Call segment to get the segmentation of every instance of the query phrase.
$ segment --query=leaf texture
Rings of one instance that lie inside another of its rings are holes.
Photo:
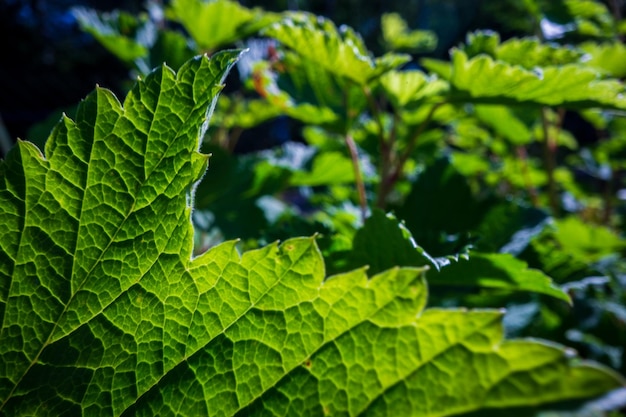
[[[313,238],[298,238],[239,255],[233,242],[224,243],[192,259],[193,233],[190,217],[195,185],[206,171],[207,157],[197,151],[224,77],[239,55],[229,51],[188,61],[177,74],[164,66],[138,82],[122,104],[108,91],[99,88],[80,104],[75,122],[64,116],[50,136],[43,156],[34,145],[22,141],[0,165],[0,415],[190,416],[345,414],[443,416],[489,407],[502,408],[593,396],[619,385],[619,377],[594,365],[572,362],[563,348],[532,341],[502,342],[501,313],[492,311],[424,310],[427,295],[422,268],[393,268],[368,279],[364,268],[325,279],[324,262]]]

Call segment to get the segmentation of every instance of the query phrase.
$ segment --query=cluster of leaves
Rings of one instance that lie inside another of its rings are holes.
[[[198,415],[304,415],[344,414],[442,416],[498,413],[534,415],[558,406],[573,413],[603,413],[624,406],[624,390],[616,390],[606,402],[587,401],[624,385],[619,373],[626,374],[626,264],[622,259],[626,244],[618,233],[624,222],[620,204],[626,137],[624,67],[611,58],[626,54],[623,44],[609,37],[620,24],[597,1],[522,2],[539,29],[548,22],[570,32],[577,43],[545,43],[545,36],[502,39],[494,32],[474,32],[444,60],[422,59],[417,70],[407,52],[424,52],[437,46],[433,33],[411,30],[397,13],[381,17],[383,55],[376,58],[356,31],[304,12],[269,13],[230,1],[172,0],[165,10],[153,4],[144,16],[76,9],[80,24],[140,77],[122,104],[108,91],[99,88],[79,105],[74,120],[64,116],[45,143],[45,157],[29,142],[20,142],[0,166],[0,399],[2,415]],[[236,152],[239,140],[257,127],[290,122],[302,139],[243,155]],[[604,139],[589,145],[568,126],[569,119],[583,121]],[[240,76],[235,85],[216,99],[232,66]],[[562,345],[575,345],[585,356],[605,364],[580,362]],[[553,342],[524,339],[502,341],[504,332],[511,336],[538,336]],[[217,51],[233,45],[249,51]]]

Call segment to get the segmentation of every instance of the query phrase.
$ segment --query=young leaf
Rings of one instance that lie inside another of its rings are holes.
[[[502,342],[501,313],[490,311],[423,310],[427,296],[421,268],[394,268],[369,279],[362,269],[324,280],[324,263],[313,238],[297,238],[239,255],[233,242],[224,243],[193,259],[190,215],[194,186],[206,169],[207,157],[197,150],[225,74],[237,58],[238,52],[226,52],[186,62],[177,74],[166,67],[155,71],[135,86],[122,105],[110,92],[99,88],[80,105],[75,121],[63,117],[47,142],[44,156],[28,142],[20,142],[0,165],[0,414],[8,416],[119,415],[261,415],[265,409],[272,414],[348,414],[446,416],[484,408],[502,408],[596,396],[621,384],[618,376],[595,365],[573,362],[563,348],[534,341]]]

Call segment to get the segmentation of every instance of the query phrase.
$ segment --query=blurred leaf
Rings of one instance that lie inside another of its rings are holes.
[[[210,170],[197,187],[195,203],[197,210],[210,212],[209,221],[204,227],[205,232],[216,227],[222,234],[222,240],[235,239],[257,239],[268,226],[268,221],[261,207],[257,204],[257,200],[264,195],[271,195],[281,190],[286,186],[290,171],[284,168],[258,163],[257,157],[253,155],[235,157],[218,147],[210,146],[206,148],[212,155],[209,162]]]
[[[212,125],[228,128],[233,128],[237,127],[247,129],[260,125],[262,123],[284,114],[284,112],[278,107],[269,105],[265,99],[244,99],[238,96],[232,97],[226,96],[222,96],[218,102],[215,114],[211,122]]]
[[[360,37],[352,29],[344,26],[339,31],[332,22],[323,18],[303,13],[292,13],[288,19],[280,23],[275,23],[263,31],[264,35],[272,37],[307,59],[337,76],[346,78],[360,85],[364,85],[388,71],[406,63],[411,58],[405,55],[388,54],[376,59],[372,58],[366,49]]]
[[[181,23],[194,40],[200,49],[211,53],[217,49],[232,44],[236,41],[241,40],[256,33],[280,18],[277,14],[263,11],[259,9],[248,9],[235,1],[227,0],[204,1],[200,0],[172,0],[166,12],[166,16],[172,20]]]
[[[385,214],[382,210],[374,209],[371,215],[354,236],[351,250],[346,255],[347,261],[345,265],[346,270],[368,266],[368,274],[374,275],[381,271],[397,266],[438,266],[435,261],[421,248],[416,244],[408,230],[400,221],[390,214]]]
[[[175,31],[165,29],[161,29],[157,33],[156,41],[150,50],[149,57],[149,69],[165,63],[173,69],[178,69],[188,60],[198,53],[190,44],[190,42],[186,37],[180,33]]]
[[[99,13],[94,10],[81,7],[76,7],[71,10],[82,30],[86,31],[96,38],[104,47],[120,59],[128,64],[133,64],[135,60],[146,57],[156,37],[156,29],[146,16],[137,17],[129,13],[117,10],[109,13]]]
[[[290,180],[290,185],[295,186],[313,186],[328,185],[346,183],[354,183],[354,169],[351,159],[339,152],[323,152],[314,157],[312,165],[311,171],[296,171]]]
[[[536,67],[557,66],[580,63],[584,55],[583,51],[569,46],[560,46],[556,44],[543,43],[536,38],[512,38],[501,43],[499,33],[488,31],[479,31],[468,34],[466,44],[461,49],[467,54],[468,58],[473,58],[481,54],[486,54],[496,60],[503,61],[513,65],[518,65],[530,71]]]
[[[437,37],[434,32],[425,30],[410,30],[405,20],[397,13],[384,13],[381,18],[381,25],[383,40],[385,45],[388,50],[402,50],[415,53],[430,52],[437,48]]]
[[[564,283],[581,280],[591,276],[600,275],[591,262],[600,258],[595,248],[593,257],[586,252],[584,245],[603,247],[603,242],[590,242],[589,237],[595,232],[590,232],[584,224],[580,224],[578,220],[574,220],[569,228],[566,224],[566,234],[559,234],[560,220],[546,228],[532,239],[530,245],[522,252],[521,257],[525,260],[534,268],[540,269],[560,283]],[[609,241],[615,242],[615,236],[610,236]],[[577,231],[581,231],[582,236],[578,238]],[[597,236],[602,236],[606,232],[600,232]],[[572,238],[572,242],[565,241]]]
[[[624,85],[615,79],[604,80],[599,77],[596,71],[576,65],[548,66],[532,71],[494,59],[486,55],[479,55],[471,59],[461,50],[452,50],[452,70],[449,82],[459,94],[453,98],[459,100],[498,104],[525,103],[538,105],[559,106],[570,108],[585,107],[601,107],[626,109],[626,97],[624,93]]]
[[[496,133],[505,138],[514,145],[524,145],[529,143],[533,138],[532,133],[528,126],[518,117],[510,107],[499,105],[475,105],[474,110],[475,114],[481,122],[492,128]]]
[[[398,111],[405,108],[418,103],[426,99],[439,96],[447,92],[448,88],[448,84],[444,81],[440,80],[433,76],[429,76],[420,71],[397,71],[393,70],[383,74],[380,78],[380,82],[386,96]]]
[[[489,209],[485,215],[481,223],[477,228],[476,232],[479,238],[475,245],[482,251],[488,251],[508,253],[516,256],[522,253],[530,243],[534,237],[539,235],[544,230],[551,220],[545,211],[511,201],[502,201]]]
[[[623,252],[626,247],[626,241],[605,227],[587,224],[575,217],[569,217],[562,220],[558,220],[554,223],[556,228],[554,235],[561,248],[566,252],[588,263],[592,263],[612,254]]]
[[[503,289],[509,291],[528,291],[547,295],[571,303],[569,296],[553,284],[551,279],[539,270],[528,268],[526,263],[515,258],[509,254],[492,254],[471,252],[469,259],[460,259],[443,268],[437,273],[428,274],[428,282],[432,285],[461,286],[473,286],[487,288]]]
[[[449,255],[460,251],[461,247],[469,243],[461,235],[455,239],[450,239],[456,234],[462,235],[475,228],[480,222],[490,204],[490,201],[480,201],[474,197],[466,178],[459,173],[447,159],[439,159],[420,173],[403,205],[397,208],[396,212],[399,218],[405,221],[407,226],[420,246],[424,247],[431,255],[440,256]]]
[[[573,25],[569,32],[586,38],[591,37],[611,38],[614,34],[614,20],[611,13],[603,2],[595,0],[555,0],[543,2],[543,10],[546,17],[551,21],[564,25]]]
[[[580,45],[581,50],[585,51],[592,58],[586,64],[601,71],[608,76],[619,78],[624,78],[626,75],[626,45],[620,42],[602,43],[586,42]]]
[[[281,89],[285,91],[298,102],[310,103],[322,107],[327,107],[333,110],[337,115],[344,115],[348,108],[358,114],[365,105],[365,99],[361,89],[357,90],[357,86],[347,80],[328,71],[323,65],[319,65],[310,58],[293,51],[283,49],[283,54],[280,62],[284,67],[284,71],[279,72],[277,82]]]
[[[586,401],[566,401],[550,406],[533,406],[531,405],[514,409],[507,409],[506,414],[507,417],[621,417],[623,413],[614,410],[622,409],[626,403],[626,388],[618,388],[597,399]],[[467,417],[502,417],[502,410],[481,410],[480,412],[461,414],[458,416]]]
[[[452,75],[452,66],[450,62],[442,60],[430,58],[424,58],[420,60],[421,65],[427,70],[436,74],[440,77],[445,80],[450,80]]]

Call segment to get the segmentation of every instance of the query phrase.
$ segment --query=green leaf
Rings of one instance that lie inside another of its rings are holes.
[[[477,249],[484,252],[488,251],[510,253],[517,256],[529,245],[531,240],[545,229],[552,220],[545,211],[509,200],[505,200],[489,208],[477,230],[479,238],[476,244]]]
[[[481,54],[486,54],[495,59],[506,62],[513,65],[518,65],[530,70],[536,67],[555,66],[580,63],[584,55],[583,51],[567,46],[559,46],[555,44],[550,44],[542,43],[536,38],[513,38],[501,43],[499,35],[497,33],[489,31],[479,31],[468,34],[466,45],[461,49],[471,58]]]
[[[399,13],[384,13],[381,18],[381,25],[383,40],[388,50],[403,50],[415,53],[433,51],[437,46],[437,37],[435,33],[431,31],[421,30],[410,31],[407,24]]]
[[[420,71],[409,70],[411,71],[390,71],[381,76],[380,81],[382,87],[385,93],[395,108],[399,110],[409,106],[417,104],[426,99],[439,96],[447,92],[449,87],[447,83],[432,76],[428,76]]]
[[[429,166],[421,173],[413,184],[410,192],[403,204],[395,210],[399,218],[405,221],[408,228],[420,246],[433,256],[446,256],[456,253],[462,249],[458,246],[470,243],[451,239],[455,235],[461,235],[475,228],[481,221],[490,203],[489,201],[481,201],[475,198],[466,178],[461,175],[447,159],[441,158]]]
[[[124,11],[118,11],[100,14],[94,10],[87,9],[82,7],[77,7],[71,10],[82,30],[91,34],[108,50],[124,62],[129,63],[148,55],[148,49],[152,43],[152,39],[155,35],[155,29],[150,21],[145,18],[138,18]]]
[[[474,286],[486,288],[494,288],[512,291],[528,291],[548,295],[567,302],[571,303],[570,297],[562,290],[554,285],[551,279],[539,270],[533,269],[528,269],[526,263],[515,258],[509,254],[488,254],[471,252],[469,259],[460,259],[443,268],[436,274],[429,276],[429,283],[433,285]]]
[[[222,127],[229,128],[239,127],[245,129],[254,127],[262,123],[275,118],[283,114],[283,112],[280,108],[273,106],[269,106],[266,100],[262,99],[245,99],[238,97],[234,97],[222,96],[218,102],[215,114],[211,124]]]
[[[617,253],[623,252],[626,248],[626,242],[606,227],[588,224],[575,217],[569,217],[555,222],[556,229],[554,235],[561,248],[570,255],[590,263],[597,261],[604,257]]]
[[[209,60],[205,57],[188,62],[177,75],[167,67],[155,71],[131,91],[122,106],[110,91],[99,88],[82,102],[77,111],[76,122],[64,117],[46,142],[45,157],[31,144],[22,141],[1,165],[2,249],[0,354],[3,364],[0,370],[0,399],[5,413],[12,414],[15,406],[25,412],[30,406],[52,401],[50,414],[58,407],[77,407],[81,400],[83,409],[100,408],[103,413],[118,413],[133,402],[130,392],[144,391],[161,377],[158,370],[171,367],[182,346],[176,315],[179,304],[157,307],[152,304],[161,297],[177,297],[178,289],[163,284],[163,277],[178,277],[177,285],[185,281],[185,264],[177,260],[190,258],[192,239],[189,217],[193,185],[205,173],[207,157],[196,152],[225,74],[238,57],[239,52],[224,52]],[[119,345],[117,338],[136,331],[141,339]],[[136,316],[142,300],[156,309]],[[148,321],[164,319],[169,315],[169,319],[155,327]],[[160,334],[159,349],[149,343]],[[123,320],[119,307],[131,314]],[[61,371],[69,360],[73,370]],[[138,367],[136,371],[127,369],[132,361]],[[118,356],[115,346],[124,346]]]
[[[601,79],[595,70],[572,64],[560,66],[547,66],[534,71],[493,59],[485,54],[470,58],[460,50],[452,50],[452,69],[449,82],[461,95],[455,98],[460,100],[499,104],[524,103],[572,108],[589,107],[626,108],[626,97],[624,93],[624,85],[615,79]]]
[[[382,210],[374,209],[372,214],[365,222],[362,228],[358,230],[353,239],[353,245],[347,256],[346,270],[366,266],[372,275],[396,266],[430,266],[439,267],[436,260],[432,258],[421,248],[415,242],[409,230],[391,214],[385,214]]]
[[[287,20],[272,25],[263,31],[264,35],[272,37],[307,59],[337,76],[346,78],[360,85],[364,85],[390,70],[400,66],[409,61],[410,57],[406,55],[388,54],[376,59],[372,58],[365,48],[362,40],[353,30],[345,26],[338,30],[332,22],[323,18],[303,13],[293,13]]]
[[[158,31],[156,40],[153,46],[150,50],[150,59],[151,67],[155,67],[165,63],[172,68],[177,70],[197,53],[191,44],[190,40],[180,33],[172,30],[163,29]]]
[[[64,117],[48,139],[44,156],[32,143],[20,142],[0,165],[0,416],[236,415],[295,415],[345,414],[447,416],[485,408],[498,408],[592,397],[620,385],[620,377],[603,368],[573,360],[564,348],[536,341],[503,341],[500,311],[425,310],[426,289],[421,268],[394,268],[368,279],[363,269],[326,279],[322,258],[313,238],[297,238],[239,255],[235,242],[226,242],[192,259],[193,231],[190,220],[195,185],[205,172],[208,158],[197,151],[225,74],[239,55],[231,51],[191,60],[176,74],[165,66],[139,81],[122,104],[109,91],[99,88],[80,104],[75,121]]]
[[[235,1],[225,0],[214,0],[210,1],[196,0],[173,0],[167,10],[167,17],[182,24],[201,50],[210,52],[222,47],[233,44],[236,40],[241,40],[256,33],[278,19],[278,15],[257,9],[248,9]]]
[[[350,159],[339,152],[324,152],[316,156],[313,160],[311,171],[307,172],[303,171],[296,171],[290,180],[290,184],[294,186],[313,186],[349,183],[354,183],[354,168]]]
[[[267,63],[257,64],[257,68],[254,70],[253,81],[254,86],[258,93],[262,95],[265,99],[265,106],[272,108],[279,112],[292,118],[308,124],[330,124],[336,122],[340,117],[331,109],[322,104],[320,105],[295,100],[286,92],[280,89],[276,80],[275,73],[269,69]]]
[[[526,291],[545,294],[570,303],[570,298],[564,291],[554,285],[549,277],[538,270],[528,269],[526,262],[515,259],[511,254],[480,253],[472,252],[469,257],[443,258],[433,258],[417,245],[408,229],[392,215],[386,214],[379,210],[374,210],[363,226],[356,234],[353,240],[353,246],[347,257],[347,269],[365,266],[369,267],[370,273],[375,274],[396,266],[430,266],[434,268],[426,275],[431,286],[458,286],[500,289],[510,291]]]
[[[600,44],[592,42],[586,42],[580,45],[581,50],[585,51],[591,58],[586,64],[601,71],[611,77],[622,78],[626,76],[626,45],[620,42],[604,43]]]
[[[531,142],[533,138],[531,130],[528,125],[518,117],[510,107],[498,105],[476,105],[474,108],[475,113],[481,122],[489,126],[498,134],[507,139],[514,145],[525,145]]]

